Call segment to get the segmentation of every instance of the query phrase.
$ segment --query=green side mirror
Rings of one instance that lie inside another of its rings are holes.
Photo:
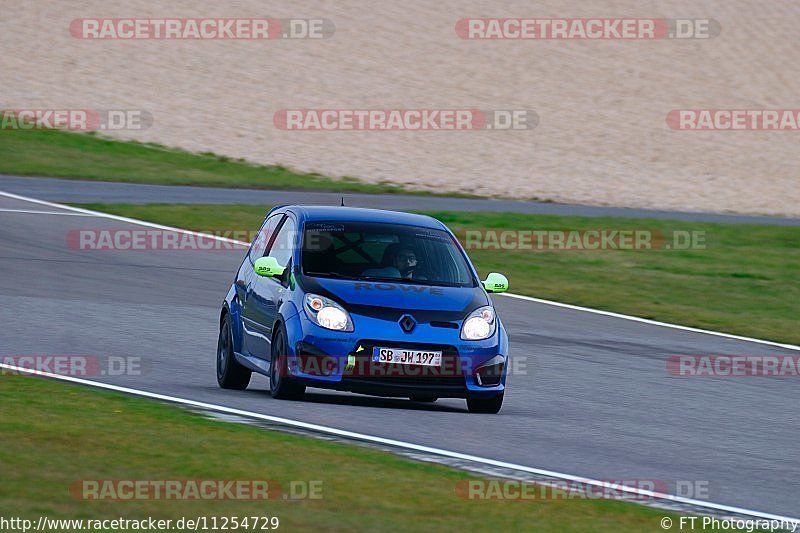
[[[285,268],[279,264],[275,258],[270,256],[265,256],[256,260],[254,264],[254,270],[259,276],[270,277],[280,276],[284,273]]]
[[[487,275],[486,279],[482,282],[487,292],[494,293],[501,293],[508,290],[509,283],[507,278],[503,274],[492,272]]]

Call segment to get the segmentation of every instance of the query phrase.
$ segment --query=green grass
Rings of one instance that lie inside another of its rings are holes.
[[[196,154],[155,144],[106,139],[94,135],[55,130],[0,130],[0,173],[25,176],[42,176],[91,180],[174,185],[301,190],[321,190],[372,193],[398,193],[431,195],[427,192],[409,190],[391,183],[367,183],[351,177],[335,179],[312,173],[299,173],[283,167],[256,165],[240,159],[233,159],[211,153]],[[452,194],[448,196],[471,196]]]
[[[518,214],[437,212],[430,214],[441,220],[462,237],[469,230],[501,229],[542,230],[642,229],[658,231],[668,235],[677,230],[706,232],[706,249],[688,250],[610,251],[567,251],[549,252],[493,250],[468,250],[481,276],[496,270],[509,276],[511,292],[696,327],[796,344],[800,344],[800,329],[796,326],[800,312],[800,228],[793,227],[685,222],[642,219],[568,217]],[[184,228],[199,230],[250,230],[260,226],[268,207],[235,205],[155,205],[93,204],[84,207]]]
[[[281,530],[327,530],[450,531],[485,530],[488,523],[496,531],[524,530],[553,531],[658,531],[660,517],[674,515],[626,502],[573,500],[545,501],[480,501],[464,499],[456,495],[456,483],[477,476],[436,465],[414,462],[385,452],[211,420],[178,408],[135,397],[23,376],[0,375],[0,401],[4,409],[0,422],[0,516],[36,519],[41,515],[62,519],[147,518],[278,516]],[[70,496],[70,485],[79,480],[275,480],[284,488],[293,480],[322,481],[321,500],[216,501],[137,500],[133,501],[89,501]]]

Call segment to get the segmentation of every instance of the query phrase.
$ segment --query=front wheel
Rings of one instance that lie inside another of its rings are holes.
[[[230,315],[226,313],[221,325],[218,342],[217,357],[217,379],[220,387],[226,389],[245,390],[251,379],[252,372],[243,366],[235,360],[233,349],[233,342]]]
[[[273,340],[271,348],[270,381],[270,392],[273,398],[280,399],[301,399],[305,391],[305,386],[291,379],[288,375],[288,349],[287,334],[282,324],[281,324],[278,329]]]
[[[501,393],[494,396],[488,397],[467,397],[467,404],[469,412],[474,413],[483,413],[494,414],[499,412],[502,406],[504,395],[505,394]]]

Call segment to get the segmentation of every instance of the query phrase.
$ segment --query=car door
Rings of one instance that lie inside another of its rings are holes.
[[[278,213],[270,216],[265,220],[248,253],[239,271],[235,285],[242,311],[243,341],[242,352],[254,356],[263,353],[264,347],[268,341],[262,338],[263,334],[249,318],[248,301],[253,292],[256,275],[253,266],[256,260],[265,255],[285,215],[284,213]],[[253,307],[257,303],[253,301]]]
[[[248,350],[251,355],[268,360],[270,355],[272,333],[279,309],[284,300],[288,285],[285,281],[289,276],[296,235],[296,223],[292,215],[287,214],[281,222],[275,237],[265,251],[264,255],[274,257],[280,265],[287,268],[283,277],[264,277],[255,275],[248,287],[247,301],[243,313],[244,321],[250,332],[248,336]]]

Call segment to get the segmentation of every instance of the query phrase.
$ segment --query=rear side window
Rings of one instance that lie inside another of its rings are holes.
[[[282,214],[276,214],[269,217],[264,223],[252,245],[249,255],[250,262],[253,263],[258,259],[264,256],[270,240],[278,226],[280,221],[284,215]]]

